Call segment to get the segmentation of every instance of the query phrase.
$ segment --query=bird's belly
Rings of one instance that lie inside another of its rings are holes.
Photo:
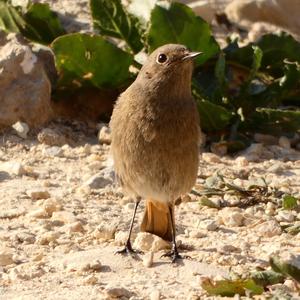
[[[115,154],[115,165],[116,171],[121,180],[123,187],[130,193],[145,198],[149,198],[164,202],[171,201],[190,191],[196,180],[198,165],[198,148],[197,139],[188,140],[188,141],[162,137],[157,137],[156,139],[146,142],[135,139],[134,144],[127,143],[122,150],[122,156]]]

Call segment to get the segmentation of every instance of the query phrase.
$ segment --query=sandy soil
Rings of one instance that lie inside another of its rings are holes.
[[[218,208],[209,208],[199,204],[200,197],[187,194],[176,208],[176,218],[180,250],[192,258],[174,265],[170,264],[169,259],[160,257],[169,245],[149,234],[140,233],[136,224],[133,238],[135,247],[144,250],[145,254],[134,258],[114,254],[124,242],[134,203],[115,185],[108,145],[98,143],[95,128],[80,123],[59,121],[49,124],[48,129],[33,132],[24,140],[11,131],[3,133],[0,138],[0,299],[111,299],[115,296],[124,299],[206,299],[207,295],[200,285],[202,276],[219,277],[235,273],[244,276],[258,267],[267,268],[269,256],[290,254],[300,255],[300,233],[292,236],[284,232],[281,225],[293,224],[300,221],[300,214],[295,210],[289,211],[281,209],[281,200],[275,197],[241,208],[236,207],[245,200],[227,194],[210,198]],[[245,186],[264,177],[270,187],[277,187],[283,192],[300,196],[300,152],[275,145],[270,146],[254,145],[237,157],[220,157],[211,153],[202,153],[196,190],[201,190],[210,176],[218,172],[231,181],[241,186]],[[290,279],[274,288],[296,295],[295,287]],[[143,209],[143,205],[138,209],[137,223],[141,220]]]

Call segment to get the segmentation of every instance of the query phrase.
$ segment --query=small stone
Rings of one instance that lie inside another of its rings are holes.
[[[32,260],[36,262],[40,261],[44,258],[44,254],[43,253],[39,253],[35,255],[32,259]]]
[[[101,264],[99,260],[95,260],[95,261],[85,264],[80,267],[80,270],[85,272],[90,271],[98,271],[96,272],[100,271],[102,265]]]
[[[265,237],[272,237],[281,234],[282,230],[280,226],[277,221],[273,220],[269,220],[271,221],[267,221],[257,226],[258,233],[264,236]]]
[[[207,236],[207,234],[203,231],[197,230],[193,230],[189,232],[188,236],[191,238],[202,238]]]
[[[37,200],[46,199],[50,198],[50,194],[47,190],[37,189],[33,189],[35,190],[30,190],[25,193],[33,200]]]
[[[236,165],[239,167],[245,167],[249,165],[249,161],[244,157],[242,156],[238,156],[235,160]]]
[[[11,126],[13,127],[11,128],[14,128],[18,136],[24,139],[28,138],[27,137],[27,135],[29,131],[29,127],[26,123],[18,121],[19,122],[17,122]]]
[[[101,162],[103,160],[101,156],[97,154],[94,154],[94,153],[90,155],[86,158],[88,162],[92,163],[93,162]]]
[[[291,147],[291,143],[289,139],[286,136],[282,136],[279,138],[278,145],[281,147],[285,149],[290,149]]]
[[[92,162],[88,164],[88,168],[93,171],[97,171],[101,170],[102,166],[102,163],[99,161],[96,161]]]
[[[21,232],[17,233],[14,237],[14,240],[18,242],[18,243],[33,244],[35,243],[36,239],[35,235],[31,233],[27,232]]]
[[[19,162],[13,161],[9,161],[11,162],[6,162],[1,164],[0,166],[0,170],[5,171],[11,175],[15,175],[19,176],[27,174],[26,173],[26,171],[23,165]]]
[[[276,210],[276,206],[271,202],[268,202],[266,206],[266,208],[265,212],[268,216],[272,216],[274,215]]]
[[[73,213],[68,211],[55,211],[54,213],[53,211],[52,218],[50,218],[54,221],[58,221],[63,223],[66,224],[74,223],[78,220],[77,219]]]
[[[83,279],[83,284],[86,285],[94,285],[98,283],[98,281],[97,277],[94,277],[96,276],[92,274],[88,276]]]
[[[221,218],[222,223],[226,226],[233,227],[238,226],[242,226],[243,224],[244,217],[243,216],[240,209],[238,208],[225,207],[225,208],[220,211],[219,214]]]
[[[220,163],[221,161],[220,159],[216,154],[208,152],[204,152],[203,154],[202,152],[202,159],[206,162],[214,164],[215,163]]]
[[[104,188],[108,185],[112,184],[112,180],[111,179],[107,177],[106,178],[101,174],[103,173],[98,173],[88,179],[84,184],[85,186],[89,186],[92,189],[100,189]]]
[[[170,243],[164,240],[157,236],[147,232],[139,232],[134,242],[134,243],[133,247],[140,250],[144,252],[151,251],[156,252],[161,250],[170,249]]]
[[[84,232],[84,229],[81,223],[82,222],[77,221],[77,222],[72,223],[68,225],[68,228],[69,232]]]
[[[290,279],[286,279],[284,283],[285,286],[292,292],[297,292],[298,288],[296,282],[294,280]]]
[[[278,142],[278,138],[275,137],[275,136],[264,134],[256,133],[255,135],[254,133],[254,138],[255,142],[260,143],[266,145],[276,145]]]
[[[199,222],[199,226],[202,230],[203,229],[210,231],[214,231],[219,227],[216,221],[212,220],[211,220],[207,219],[209,220],[204,220]]]
[[[98,239],[109,240],[114,239],[117,226],[114,224],[109,224],[103,223],[98,226],[93,233],[93,236]]]
[[[49,216],[52,216],[53,212],[60,211],[62,208],[61,204],[56,200],[52,199],[48,199],[43,202],[43,209],[47,212]]]
[[[64,145],[68,142],[65,136],[58,132],[52,129],[48,128],[44,128],[38,133],[37,138],[39,142],[50,146],[62,146]]]
[[[45,272],[41,267],[37,265],[33,265],[29,263],[24,263],[10,270],[9,276],[13,282],[14,281],[17,279],[25,280],[29,280],[43,276],[45,273]]]
[[[115,240],[116,244],[120,246],[125,244],[128,238],[128,232],[126,231],[119,231],[115,233]]]
[[[8,250],[3,250],[1,251],[0,252],[0,266],[4,266],[9,265],[14,263],[13,256],[13,254]]]
[[[151,292],[150,295],[150,300],[159,300],[160,298],[160,291],[159,290],[155,290]]]
[[[229,253],[234,252],[238,253],[241,252],[241,249],[236,247],[232,245],[223,245],[220,250],[222,252]]]
[[[143,264],[144,266],[149,268],[150,267],[153,265],[153,257],[154,255],[152,251],[147,252],[145,255],[144,253],[143,260]]]
[[[51,242],[55,242],[58,238],[60,234],[57,232],[49,231],[51,232],[46,232],[42,234],[42,235],[37,238],[36,243],[36,244],[43,245],[47,245]]]
[[[185,196],[184,194],[181,198],[182,203],[185,203],[192,202],[191,196],[187,194]]]
[[[210,149],[211,150],[213,154],[215,154],[219,156],[225,156],[227,153],[228,149],[227,144],[223,142],[218,142],[220,143],[212,143]]]
[[[28,213],[27,216],[31,218],[38,218],[36,219],[43,218],[48,218],[49,216],[48,212],[43,208],[38,208],[40,209],[37,209],[33,211]]]
[[[100,127],[98,135],[98,139],[101,145],[102,144],[111,144],[111,132],[110,128],[103,124],[100,124],[101,127]]]
[[[295,216],[292,212],[286,211],[279,211],[277,216],[275,217],[277,221],[282,222],[287,222],[289,223],[294,221],[295,217]]]
[[[105,289],[106,292],[108,297],[117,298],[125,297],[130,298],[132,294],[130,291],[122,287],[115,287],[111,285],[108,285]]]
[[[281,162],[275,162],[274,164],[270,166],[267,170],[270,172],[274,173],[278,173],[282,172],[283,169],[282,164]]]
[[[228,206],[232,205],[230,206],[236,206],[241,202],[240,197],[236,195],[228,194],[226,193],[223,198],[225,198],[223,199],[231,205]]]
[[[64,151],[60,148],[62,147],[55,146],[51,146],[53,147],[48,147],[43,149],[42,154],[47,157],[57,157],[62,156],[63,152]]]

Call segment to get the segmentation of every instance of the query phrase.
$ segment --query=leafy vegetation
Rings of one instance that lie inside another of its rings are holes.
[[[262,294],[264,290],[263,287],[255,283],[255,281],[251,279],[244,279],[246,280],[241,279],[231,280],[227,279],[214,281],[206,277],[202,282],[201,287],[207,291],[209,295],[218,295],[226,297],[232,297],[237,294],[242,296],[249,295],[257,295]]]
[[[0,0],[0,29],[9,32],[19,32],[31,41],[48,45],[53,49],[59,79],[54,88],[64,90],[90,86],[105,89],[123,89],[131,83],[136,74],[129,71],[131,65],[140,68],[134,56],[141,51],[148,53],[164,43],[182,43],[195,51],[199,50],[205,53],[197,59],[192,89],[198,105],[203,131],[207,134],[209,142],[223,142],[234,151],[246,146],[254,132],[277,134],[292,134],[300,130],[300,44],[290,36],[284,33],[278,35],[270,34],[263,36],[257,43],[239,47],[237,40],[228,41],[228,45],[222,50],[211,33],[209,25],[186,5],[178,3],[167,3],[160,1],[139,1],[133,0],[129,7],[124,7],[119,0],[90,0],[90,5],[95,34],[86,34],[80,33],[66,34],[56,14],[52,12],[47,4],[30,3],[24,8],[12,6],[10,0]]]

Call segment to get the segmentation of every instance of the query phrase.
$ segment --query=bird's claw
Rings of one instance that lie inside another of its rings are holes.
[[[127,242],[124,248],[115,252],[115,254],[120,254],[124,255],[125,254],[134,255],[139,254],[143,254],[143,252],[142,251],[133,249],[130,242],[129,243]]]
[[[164,257],[170,257],[172,258],[171,262],[174,263],[179,259],[185,259],[190,257],[186,256],[183,256],[179,254],[177,250],[176,251],[172,250],[162,255],[161,258]]]

